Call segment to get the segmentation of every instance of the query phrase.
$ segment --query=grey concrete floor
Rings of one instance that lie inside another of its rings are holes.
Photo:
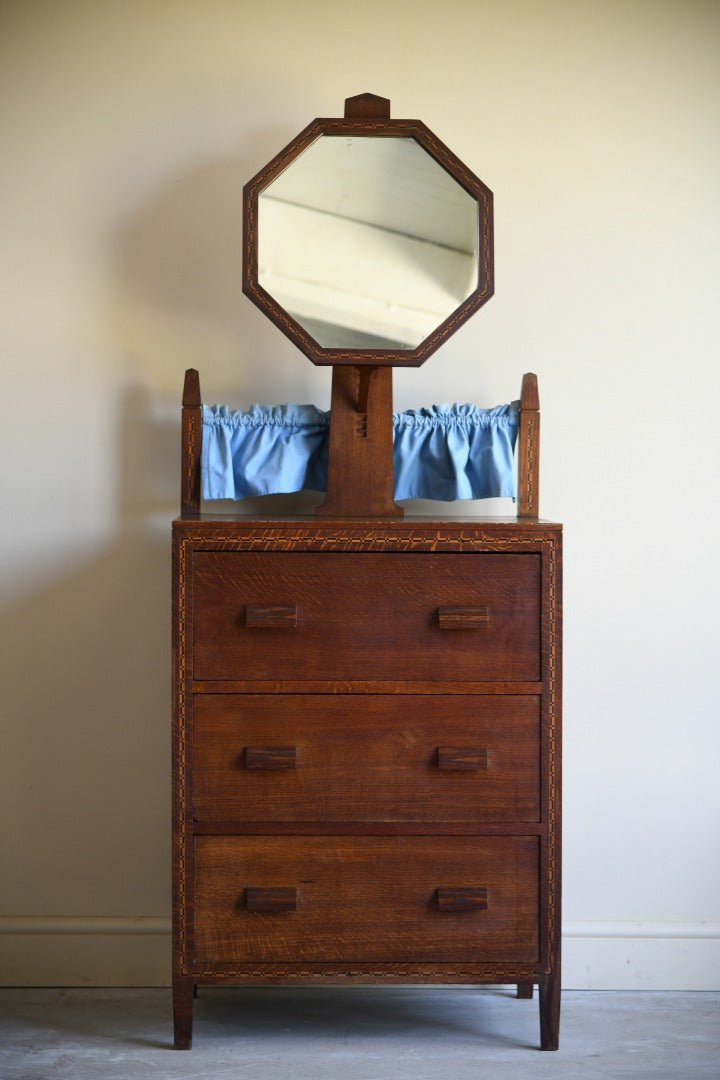
[[[667,1080],[718,1080],[720,1076],[720,993],[565,992],[563,998],[560,1051],[551,1054],[538,1051],[538,1002],[517,1000],[511,988],[433,987],[203,988],[195,1004],[194,1049],[185,1052],[172,1050],[170,991],[159,989],[0,989],[0,1079],[5,1080],[226,1080],[231,1077],[274,1080],[493,1080],[546,1078],[584,1080],[612,1078]]]

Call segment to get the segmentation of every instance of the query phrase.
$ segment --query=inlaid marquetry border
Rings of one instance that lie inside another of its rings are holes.
[[[536,456],[536,441],[535,437],[536,425],[534,418],[528,413],[526,420],[525,461],[525,468],[524,472],[527,478],[526,490],[518,493],[518,498],[523,500],[524,504],[522,508],[529,516],[532,512],[535,502],[534,471],[533,467]]]
[[[174,722],[174,793],[176,812],[173,913],[175,941],[182,975],[195,978],[279,979],[340,978],[395,979],[441,978],[501,982],[534,978],[548,971],[559,933],[559,922],[560,808],[557,802],[557,786],[560,773],[559,682],[561,637],[559,628],[561,533],[538,526],[530,532],[512,526],[482,527],[423,528],[401,524],[370,527],[351,522],[229,523],[225,528],[212,521],[177,525],[177,584],[175,620],[176,662],[176,698]],[[547,690],[544,705],[547,746],[547,804],[544,810],[547,822],[547,865],[548,896],[546,925],[548,961],[542,968],[505,964],[452,965],[394,964],[236,964],[227,968],[207,970],[190,964],[187,918],[189,886],[187,769],[188,765],[187,711],[189,602],[187,593],[189,555],[192,549],[237,552],[251,551],[460,552],[497,553],[535,551],[541,553],[544,573],[542,634]]]
[[[378,963],[326,962],[289,964],[268,962],[206,967],[199,965],[191,971],[192,977],[208,982],[232,980],[247,982],[268,980],[287,981],[357,981],[378,982],[386,979],[419,982],[443,979],[449,982],[497,982],[536,981],[543,973],[537,965],[530,964],[466,963],[419,963],[392,962]]]
[[[198,448],[201,441],[201,417],[199,407],[197,412],[193,409],[183,408],[183,423],[186,447],[183,457],[184,471],[182,479],[183,486],[182,491],[182,497],[183,505],[189,507],[193,505],[193,498],[196,492],[196,471],[199,458]]]

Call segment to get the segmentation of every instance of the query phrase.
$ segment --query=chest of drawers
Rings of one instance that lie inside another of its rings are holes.
[[[218,518],[190,514],[174,523],[173,927],[175,1034],[178,1047],[190,1045],[193,990],[199,984],[351,982],[513,983],[523,997],[539,984],[541,1046],[557,1047],[559,1006],[561,529],[549,523],[474,519],[465,521]]]

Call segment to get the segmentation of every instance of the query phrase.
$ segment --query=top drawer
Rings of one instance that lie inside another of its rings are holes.
[[[203,680],[326,680],[476,681],[489,680],[534,681],[540,679],[540,555],[530,554],[236,552],[195,550],[192,561],[193,678]]]

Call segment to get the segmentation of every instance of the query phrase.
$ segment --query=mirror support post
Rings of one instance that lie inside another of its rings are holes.
[[[392,367],[365,368],[337,365],[333,367],[328,458],[327,494],[324,503],[314,511],[320,516],[362,517],[397,517],[403,515],[403,509],[394,502]]]
[[[327,493],[325,502],[315,510],[318,515],[393,517],[402,516],[404,511],[394,501],[392,367],[359,367],[334,365],[332,378]],[[345,119],[390,119],[390,100],[366,93],[345,100]]]

